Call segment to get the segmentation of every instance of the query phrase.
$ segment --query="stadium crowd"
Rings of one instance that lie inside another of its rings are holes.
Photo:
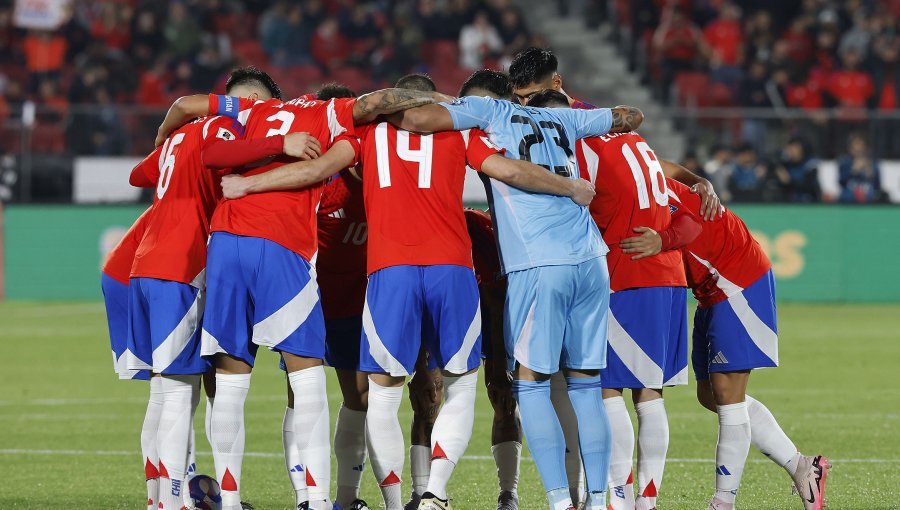
[[[134,146],[140,135],[128,136],[125,131],[145,131],[159,122],[158,116],[122,113],[118,105],[136,105],[155,112],[183,94],[214,89],[234,66],[251,64],[269,69],[291,97],[315,90],[322,82],[337,81],[359,91],[377,89],[412,71],[430,72],[440,86],[455,87],[473,70],[485,67],[500,67],[522,48],[542,41],[532,38],[519,9],[508,0],[385,0],[374,2],[358,0],[306,0],[298,2],[267,0],[187,0],[183,2],[126,1],[110,2],[74,1],[68,21],[56,31],[28,31],[14,27],[11,2],[2,2],[0,10],[0,121],[10,117],[10,111],[29,99],[38,106],[39,114],[34,143],[44,152],[101,155],[140,154],[146,147]],[[10,153],[19,149],[19,136],[8,136],[4,148]]]

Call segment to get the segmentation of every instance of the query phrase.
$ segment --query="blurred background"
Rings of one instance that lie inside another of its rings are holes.
[[[900,0],[304,0],[284,1],[262,0],[4,0],[0,2],[0,202],[4,205],[0,284],[8,298],[96,298],[98,262],[145,206],[149,196],[127,185],[128,171],[152,146],[153,137],[169,103],[183,94],[221,90],[231,67],[251,64],[270,72],[289,98],[315,90],[325,82],[340,82],[360,93],[387,86],[409,71],[430,73],[442,92],[454,94],[471,71],[486,67],[504,70],[515,53],[530,45],[549,47],[558,55],[565,90],[572,96],[600,105],[630,104],[642,108],[647,119],[641,130],[657,153],[711,179],[726,202],[735,206],[774,260],[783,298],[808,301],[900,301],[900,270],[894,261],[900,248],[900,124]],[[483,203],[483,192],[472,182],[466,193],[467,203]],[[856,237],[862,232],[888,244],[860,243]]]

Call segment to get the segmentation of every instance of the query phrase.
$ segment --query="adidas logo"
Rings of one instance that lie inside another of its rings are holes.
[[[329,216],[329,217],[337,219],[342,219],[346,217],[346,214],[343,208],[341,208],[327,215]]]
[[[364,469],[365,464],[360,464],[358,465],[353,467],[354,472],[355,471],[362,472]]]
[[[299,473],[304,471],[303,466],[299,464],[297,465],[296,465],[290,469],[290,472]]]
[[[716,473],[717,475],[730,476],[731,474],[727,469],[725,465],[721,465],[716,468]]]
[[[713,364],[727,364],[729,363],[727,359],[721,351],[719,351],[715,356],[711,362]]]
[[[623,486],[615,486],[613,492],[613,494],[617,497],[621,499],[625,499],[625,487]]]

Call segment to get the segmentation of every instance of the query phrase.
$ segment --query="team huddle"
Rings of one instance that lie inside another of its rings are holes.
[[[245,402],[258,347],[279,352],[289,387],[282,429],[286,468],[299,509],[369,509],[358,493],[368,458],[387,510],[451,509],[448,482],[467,449],[474,423],[479,367],[493,408],[492,450],[498,474],[497,510],[515,510],[523,433],[552,510],[651,510],[661,493],[669,435],[663,388],[688,384],[687,286],[699,302],[694,320],[692,361],[699,403],[720,416],[711,510],[732,510],[751,443],[788,472],[806,510],[822,509],[829,462],[822,456],[802,456],[765,406],[745,393],[751,369],[778,366],[775,284],[769,260],[739,218],[721,206],[709,182],[658,156],[636,131],[644,116],[634,107],[598,108],[565,95],[554,54],[532,47],[516,55],[508,74],[478,70],[462,86],[458,98],[442,95],[426,75],[406,75],[392,88],[361,95],[336,84],[287,102],[270,76],[252,67],[233,71],[223,94],[185,96],[174,103],[160,127],[155,150],[131,171],[131,185],[156,189],[153,201],[109,255],[101,274],[115,365],[119,378],[150,380],[150,395],[141,433],[149,510],[194,508],[186,484],[195,476],[193,422],[203,386],[207,400],[206,429],[224,510],[248,508],[241,500]],[[414,416],[409,454],[412,495],[400,494],[407,454],[398,413],[407,379]],[[485,186],[490,212],[463,208],[466,169],[475,169]],[[343,399],[331,440],[325,366],[335,370]],[[623,392],[629,388],[638,419],[636,467],[632,464],[636,439]],[[337,461],[336,493],[332,493],[332,451]]]

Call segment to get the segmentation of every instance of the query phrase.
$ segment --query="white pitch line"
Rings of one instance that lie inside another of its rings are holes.
[[[75,456],[86,455],[109,456],[140,456],[141,452],[137,451],[119,450],[62,450],[40,449],[0,449],[0,455],[68,455]],[[877,458],[853,458],[841,459],[829,459],[832,463],[847,464],[855,463],[870,464],[900,464],[900,458],[893,459]],[[695,458],[668,458],[667,463],[714,463],[715,459]],[[245,457],[268,458],[283,458],[283,452],[245,452]],[[494,456],[478,455],[466,455],[462,459],[476,461],[494,461]],[[747,459],[752,463],[770,463],[769,459]],[[211,452],[201,451],[197,455],[207,457],[213,456]],[[531,460],[531,457],[523,457],[523,460]]]

